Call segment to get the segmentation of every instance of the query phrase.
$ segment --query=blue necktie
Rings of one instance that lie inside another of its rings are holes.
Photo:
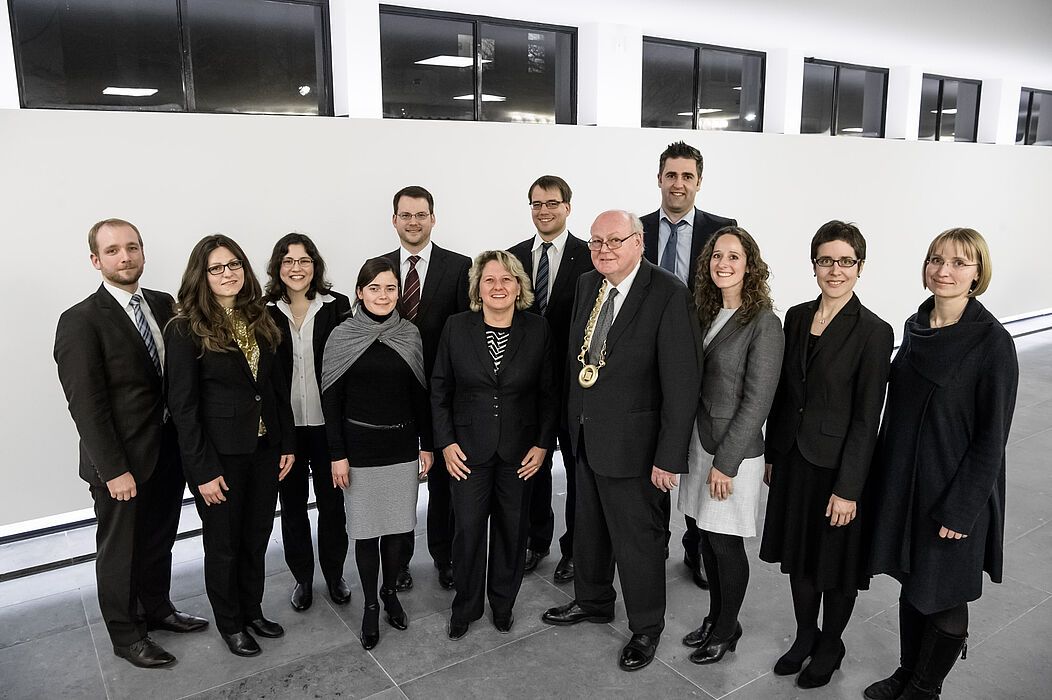
[[[145,344],[151,359],[158,374],[162,373],[158,352],[154,338],[144,314],[141,308],[142,297],[138,294],[133,294],[130,303],[135,321],[136,326]]]
[[[548,253],[553,244],[550,242],[543,242],[537,273],[534,292],[535,296],[541,315],[545,314],[548,303],[548,287],[550,268]]]
[[[678,254],[678,230],[688,222],[681,220],[674,224],[665,219],[670,228],[670,235],[664,248],[660,262],[660,266],[675,275],[676,273],[676,265]]]

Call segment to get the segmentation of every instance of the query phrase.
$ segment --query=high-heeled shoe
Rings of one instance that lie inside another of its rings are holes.
[[[378,622],[379,620],[379,603],[365,604],[362,624],[360,641],[365,650],[372,650],[378,643],[380,638]]]
[[[704,645],[700,647],[690,654],[689,659],[692,663],[701,665],[718,663],[728,651],[734,652],[743,633],[742,626],[738,622],[734,634],[728,639],[720,640],[711,635]]]
[[[773,669],[773,673],[780,676],[793,675],[799,673],[805,661],[812,656],[817,645],[820,631],[816,627],[806,631],[798,632],[797,636],[789,650],[778,659]]]
[[[395,590],[391,589],[382,588],[379,593],[380,599],[382,600],[386,615],[386,619],[389,624],[396,629],[401,630],[406,630],[408,625],[408,617],[401,605]]]
[[[688,647],[697,648],[705,645],[711,635],[714,624],[712,619],[705,617],[701,626],[684,636],[682,640],[683,645]]]
[[[796,681],[797,686],[804,689],[818,688],[828,684],[834,672],[840,668],[842,661],[846,654],[846,648],[841,640],[837,640],[835,650],[832,654],[821,648],[817,648],[812,656],[811,661],[805,669],[801,672]]]

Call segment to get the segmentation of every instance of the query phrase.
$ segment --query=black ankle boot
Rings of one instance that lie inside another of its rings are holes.
[[[788,651],[779,658],[774,667],[773,671],[775,675],[784,676],[798,674],[803,664],[813,653],[819,637],[819,629],[815,627],[808,630],[798,631],[796,638]]]
[[[967,635],[955,635],[949,634],[930,624],[926,628],[922,642],[917,666],[912,675],[901,697],[905,700],[933,700],[939,698],[944,680],[956,662],[958,658],[966,659],[967,647]]]
[[[378,622],[379,620],[379,603],[365,604],[362,623],[361,636],[361,641],[362,645],[365,650],[371,650],[377,645],[380,638]]]
[[[842,641],[838,639],[833,642],[821,639],[816,647],[810,662],[797,678],[796,682],[799,688],[810,689],[824,686],[829,683],[834,672],[840,668],[843,659],[846,654],[846,649]]]
[[[864,690],[864,696],[870,700],[897,700],[901,696],[907,685],[912,675],[912,672],[900,666],[891,676],[880,681],[873,683]]]
[[[379,594],[384,606],[388,623],[396,629],[401,630],[407,629],[408,623],[408,617],[401,605],[396,592],[394,589],[382,588]]]

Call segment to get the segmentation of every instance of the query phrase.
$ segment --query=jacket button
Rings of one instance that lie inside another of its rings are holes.
[[[499,419],[499,414],[494,412],[493,417],[498,417]]]
[[[258,402],[261,401],[261,397],[260,395],[256,395],[254,400]]]
[[[803,408],[799,408],[798,411],[799,414],[801,414],[805,411],[804,410]]]

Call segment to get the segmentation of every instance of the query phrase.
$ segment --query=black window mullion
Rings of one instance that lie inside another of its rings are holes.
[[[837,65],[834,68],[834,75],[832,93],[830,132],[830,136],[836,136],[838,132],[839,95],[839,87],[841,66]]]
[[[700,95],[700,91],[701,81],[700,77],[701,69],[701,47],[696,47],[694,55],[694,70],[692,87],[693,91],[692,129],[697,130],[699,126],[700,106],[701,108]]]
[[[196,96],[194,85],[190,47],[189,25],[186,19],[188,13],[187,0],[177,0],[177,14],[180,31],[180,49],[182,57],[182,77],[187,112],[196,112]]]
[[[474,52],[474,120],[479,122],[482,118],[482,92],[483,88],[482,73],[482,52],[480,23],[477,20],[472,22],[473,28]]]
[[[1028,92],[1028,99],[1024,130],[1024,137],[1023,141],[1024,145],[1033,145],[1036,140],[1036,132],[1034,139],[1031,139],[1031,130],[1033,114],[1033,106],[1036,93],[1033,89]]]
[[[934,137],[935,141],[941,141],[941,130],[943,106],[943,92],[945,80],[939,78],[936,106],[936,119]]]

